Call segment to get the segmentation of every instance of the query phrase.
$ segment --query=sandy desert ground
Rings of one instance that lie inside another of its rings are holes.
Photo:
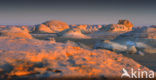
[[[126,20],[119,20],[118,24],[98,25],[69,25],[64,22],[56,20],[51,21],[47,21],[37,25],[29,26],[0,26],[0,79],[4,80],[7,79],[11,80],[14,79],[31,79],[33,80],[38,79],[42,79],[67,78],[86,79],[84,78],[101,79],[120,78],[123,72],[122,71],[125,67],[129,73],[132,68],[136,70],[137,69],[156,72],[156,30],[156,26],[150,26],[134,27],[130,21]]]

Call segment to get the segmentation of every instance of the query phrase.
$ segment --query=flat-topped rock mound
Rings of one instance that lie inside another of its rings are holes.
[[[49,20],[51,21],[47,21],[34,27],[34,29],[35,27],[34,32],[39,33],[57,33],[69,28],[69,25],[67,23],[57,20]]]
[[[75,45],[75,44],[69,42],[65,43],[51,43],[48,41],[43,41],[32,39],[22,39],[18,38],[14,39],[6,37],[0,37],[0,66],[0,78],[5,78],[2,76],[6,76],[5,79],[7,78],[11,79],[13,76],[13,78],[18,77],[25,77],[33,79],[37,77],[37,78],[60,77],[98,77],[102,76],[106,78],[121,77],[123,69],[124,67],[129,73],[132,67],[135,70],[140,69],[140,71],[143,70],[148,71],[150,70],[146,67],[139,64],[132,59],[123,56],[123,55],[107,50],[93,50],[85,49]],[[9,47],[7,46],[11,46],[14,45],[14,47]]]

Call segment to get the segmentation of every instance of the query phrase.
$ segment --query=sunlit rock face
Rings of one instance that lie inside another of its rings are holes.
[[[29,33],[29,31],[25,28],[23,26],[23,30],[20,28],[14,26],[13,28],[13,26],[7,29],[1,30],[0,32],[0,36],[5,36],[17,38],[17,37],[20,38],[25,38],[32,39],[32,37]]]
[[[44,24],[41,24],[37,26],[35,30],[36,33],[56,33],[49,28],[49,27]]]
[[[60,32],[69,28],[69,25],[67,23],[57,20],[50,20],[52,21],[47,21],[34,27],[33,31],[34,29],[34,32],[39,33],[56,33]]]

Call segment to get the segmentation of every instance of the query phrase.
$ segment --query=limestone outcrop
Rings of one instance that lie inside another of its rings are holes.
[[[47,21],[43,23],[36,26],[35,27],[33,30],[35,31],[33,32],[42,33],[57,33],[69,28],[69,25],[67,23],[57,20],[49,20],[51,21]]]

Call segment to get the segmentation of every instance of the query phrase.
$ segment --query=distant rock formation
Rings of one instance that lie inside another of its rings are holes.
[[[104,29],[103,27],[101,30],[110,31],[118,32],[119,31],[131,31],[132,29],[125,26],[126,25],[116,24],[109,24],[111,25],[107,25]]]
[[[120,24],[124,25],[129,28],[131,28],[135,25],[131,24],[133,23],[128,20],[119,20],[118,24]]]
[[[10,27],[10,28],[0,31],[0,36],[4,36],[13,37],[25,38],[32,39],[32,37],[26,29],[23,29],[23,30],[17,27]]]
[[[100,30],[107,31],[111,31],[116,32],[123,31],[127,32],[128,31],[132,31],[133,24],[128,20],[119,20],[118,24],[111,24],[107,25],[100,29]]]
[[[33,28],[34,32],[43,33],[57,33],[69,28],[69,25],[67,23],[57,20],[50,20],[52,21],[47,21],[37,26],[36,25],[34,30]]]

